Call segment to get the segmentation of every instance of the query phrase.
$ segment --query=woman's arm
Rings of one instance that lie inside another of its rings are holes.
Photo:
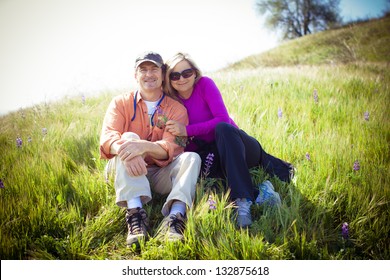
[[[221,122],[230,122],[230,118],[227,109],[225,105],[221,94],[218,88],[213,80],[207,77],[204,77],[199,81],[198,88],[201,97],[207,106],[202,107],[202,111],[197,111],[197,114],[203,114],[207,116],[205,120],[201,122],[191,124],[186,127],[186,131],[189,136],[196,136],[201,135],[208,134],[214,131],[217,124]],[[193,104],[193,106],[198,107],[197,104]]]

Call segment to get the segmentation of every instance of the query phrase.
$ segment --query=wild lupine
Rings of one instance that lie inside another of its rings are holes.
[[[162,111],[160,106],[159,106],[155,108],[157,115],[156,127],[160,128],[161,129],[165,129],[167,123],[169,119],[168,118]],[[176,136],[175,139],[175,143],[180,146],[185,148],[189,141],[188,142],[188,137],[184,136]]]
[[[214,158],[214,154],[213,153],[209,153],[206,157],[204,167],[203,173],[204,177],[207,177],[209,175],[211,167],[213,163]]]
[[[313,97],[316,104],[317,103],[319,102],[318,93],[317,89],[314,89],[313,93]]]
[[[164,115],[159,115],[157,118],[156,126],[161,129],[164,129],[167,121],[168,121],[168,118]]]
[[[360,169],[360,164],[358,160],[357,159],[354,163],[353,168],[354,171],[359,171]]]
[[[209,195],[208,204],[209,202],[209,209],[211,210],[215,210],[216,208],[216,202],[213,198],[212,195]]]
[[[0,179],[0,188],[5,188],[3,181]]]
[[[283,115],[282,110],[281,108],[278,108],[278,117],[281,118],[282,118]]]
[[[344,222],[342,225],[342,229],[341,227],[342,232],[342,236],[344,239],[348,239],[349,237],[349,226],[347,222]]]
[[[156,126],[161,129],[165,129],[166,123],[169,119],[168,118],[163,112],[160,106],[156,106],[158,107],[155,107],[155,111],[157,114],[157,119]]]
[[[308,161],[311,161],[310,154],[307,152],[305,156]]]
[[[18,148],[21,148],[22,146],[23,141],[22,140],[20,137],[17,137],[16,140],[16,144]]]
[[[86,99],[85,95],[83,93],[81,97],[82,99],[82,104],[85,105]]]
[[[369,113],[367,110],[364,114],[364,118],[367,122],[369,119]]]

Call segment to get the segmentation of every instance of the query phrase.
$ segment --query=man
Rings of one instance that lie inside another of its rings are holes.
[[[109,105],[104,119],[100,141],[100,148],[101,158],[111,160],[115,165],[115,178],[116,202],[118,206],[126,207],[126,220],[128,227],[127,245],[139,244],[140,239],[145,239],[148,235],[148,216],[142,205],[152,200],[151,190],[161,194],[168,194],[167,198],[161,212],[165,217],[158,231],[160,235],[164,234],[170,240],[182,240],[187,207],[191,207],[194,198],[197,179],[200,171],[201,159],[196,153],[184,153],[184,149],[173,135],[165,130],[165,122],[170,119],[188,124],[188,116],[185,107],[165,94],[162,89],[162,85],[164,77],[164,65],[161,56],[154,52],[145,52],[135,60],[135,76],[138,86],[138,90],[114,98]]]

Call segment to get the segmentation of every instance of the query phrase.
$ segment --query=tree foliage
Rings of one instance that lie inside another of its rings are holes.
[[[339,4],[340,0],[257,0],[257,6],[259,13],[266,16],[266,24],[272,28],[277,29],[282,29],[284,39],[291,39],[303,36],[312,33],[328,29],[339,24],[341,21],[339,14]]]

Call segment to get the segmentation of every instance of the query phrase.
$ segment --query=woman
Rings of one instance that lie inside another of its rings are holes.
[[[198,152],[202,159],[202,163],[206,163],[206,158],[210,153],[214,153],[213,167],[210,176],[226,178],[231,190],[231,199],[235,201],[238,208],[237,223],[238,227],[248,227],[252,222],[250,208],[260,190],[253,187],[249,169],[258,166],[262,167],[271,176],[275,175],[282,181],[289,182],[293,173],[293,168],[291,164],[266,153],[257,140],[238,128],[234,121],[230,118],[220,92],[214,82],[210,78],[203,76],[196,64],[187,54],[178,53],[166,62],[167,67],[164,91],[171,96],[181,101],[187,109],[190,123],[186,126],[173,120],[167,121],[166,126],[169,132],[177,136],[186,136],[192,139],[185,150]],[[267,181],[262,184],[267,188],[265,192],[274,196],[274,202],[280,203],[279,195],[274,191],[271,183]],[[257,196],[256,203],[265,198]]]

